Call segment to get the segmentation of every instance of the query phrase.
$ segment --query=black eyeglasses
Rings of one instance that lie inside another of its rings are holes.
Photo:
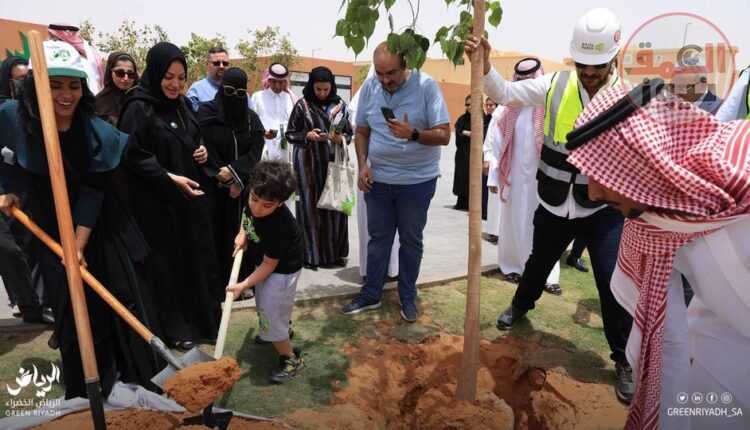
[[[116,76],[121,79],[125,77],[126,75],[129,79],[133,80],[135,79],[137,75],[134,71],[119,69],[113,69],[112,71],[115,75]]]
[[[245,89],[238,89],[234,87],[228,85],[224,85],[223,87],[223,91],[224,95],[228,96],[245,97],[247,96],[247,90]]]
[[[593,65],[588,65],[576,62],[575,63],[575,67],[579,69],[583,69],[589,66],[590,66],[598,70],[600,70],[605,68],[610,64],[608,63],[599,64]]]
[[[213,66],[217,67],[224,66],[222,67],[227,67],[231,64],[227,61],[212,61]]]

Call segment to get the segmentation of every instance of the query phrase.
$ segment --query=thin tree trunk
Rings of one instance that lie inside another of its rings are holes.
[[[483,66],[483,50],[480,46],[471,57],[471,133],[469,179],[469,235],[468,280],[462,363],[459,373],[456,398],[460,400],[474,401],[476,394],[477,376],[479,364],[479,322],[481,267],[481,191],[483,124],[483,88],[482,84]],[[485,11],[485,0],[475,0],[473,34],[478,37],[482,37],[484,33]]]

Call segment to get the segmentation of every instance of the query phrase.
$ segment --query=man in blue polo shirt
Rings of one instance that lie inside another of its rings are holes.
[[[447,145],[450,138],[449,116],[446,104],[437,83],[425,73],[407,68],[403,57],[388,50],[387,43],[383,42],[374,50],[373,61],[376,75],[365,82],[360,90],[360,97],[356,117],[355,143],[359,168],[358,186],[365,193],[369,234],[366,282],[359,295],[343,308],[344,314],[354,314],[367,310],[379,308],[391,249],[396,230],[400,239],[398,289],[401,305],[401,316],[405,321],[414,322],[419,314],[416,305],[416,284],[423,252],[423,234],[430,202],[435,193],[437,178],[439,174],[440,146]],[[387,120],[382,108],[390,109],[396,118]]]
[[[225,48],[220,46],[210,48],[206,56],[207,74],[206,78],[194,82],[189,89],[186,95],[194,111],[197,112],[201,104],[212,101],[220,87],[224,72],[230,65],[229,57]]]

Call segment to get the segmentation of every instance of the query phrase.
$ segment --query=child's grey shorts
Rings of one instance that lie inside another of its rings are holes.
[[[261,339],[270,342],[283,341],[289,339],[289,324],[293,310],[297,284],[301,270],[292,274],[283,274],[273,273],[263,282],[256,286],[256,303],[259,319],[259,334]]]

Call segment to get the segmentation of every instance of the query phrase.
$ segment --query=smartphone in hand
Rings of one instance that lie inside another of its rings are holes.
[[[392,119],[396,118],[394,113],[390,108],[386,107],[381,107],[381,111],[386,121],[387,122]]]

